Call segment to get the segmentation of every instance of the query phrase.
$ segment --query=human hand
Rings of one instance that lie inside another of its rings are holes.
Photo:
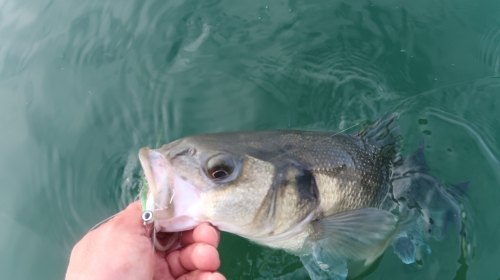
[[[142,211],[139,203],[134,202],[108,222],[84,236],[75,246],[72,251],[69,265],[67,270],[66,279],[179,279],[208,279],[213,280],[226,279],[220,273],[214,272],[221,266],[217,248],[220,236],[219,231],[207,223],[201,224],[193,230],[183,232],[179,240],[181,248],[169,253],[155,251],[149,237],[148,232],[141,218]]]

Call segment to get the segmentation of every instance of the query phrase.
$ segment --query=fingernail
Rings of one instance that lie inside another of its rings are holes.
[[[208,278],[210,280],[221,280],[226,279],[223,275],[217,272],[215,272],[211,274]]]

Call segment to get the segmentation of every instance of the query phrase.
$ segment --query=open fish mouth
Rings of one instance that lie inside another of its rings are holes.
[[[191,229],[203,222],[197,218],[197,210],[196,203],[200,198],[200,191],[194,186],[180,176],[176,175],[167,157],[159,151],[145,147],[139,150],[139,158],[146,178],[148,190],[141,191],[141,199],[143,207],[143,219],[146,224],[154,222],[154,227],[156,232],[177,232]]]
[[[396,123],[397,113],[385,116],[353,135],[339,133],[302,131],[279,131],[235,132],[189,136],[172,142],[157,149],[142,148],[139,156],[149,188],[141,192],[145,223],[154,223],[153,243],[157,249],[156,232],[167,232],[166,236],[176,236],[168,233],[192,229],[202,222],[209,222],[221,230],[236,234],[266,246],[283,249],[300,257],[312,279],[344,279],[360,275],[391,245],[399,258],[406,264],[418,262],[420,247],[430,249],[425,243],[425,237],[443,238],[448,224],[454,224],[460,234],[466,221],[462,218],[463,196],[468,188],[468,183],[458,184],[448,191],[430,173],[425,161],[423,141],[417,152],[399,161],[399,141],[401,137]]]
[[[147,183],[141,193],[141,200],[144,214],[143,215],[143,219],[147,224],[157,220],[168,219],[173,215],[173,210],[171,206],[175,192],[169,179],[171,176],[168,174],[171,169],[167,167],[168,162],[158,153],[148,147],[145,147],[139,150],[139,157]]]

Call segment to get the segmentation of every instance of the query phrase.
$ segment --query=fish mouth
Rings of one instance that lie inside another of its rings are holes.
[[[199,218],[199,207],[197,202],[201,200],[201,191],[187,180],[177,175],[173,166],[166,156],[158,150],[151,149],[148,147],[140,148],[139,157],[149,187],[147,209],[142,210],[148,210],[153,212],[156,231],[173,232],[182,231],[191,229],[204,221]]]

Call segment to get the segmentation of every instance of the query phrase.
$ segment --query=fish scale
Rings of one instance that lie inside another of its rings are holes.
[[[461,184],[451,189],[444,188],[429,172],[423,153],[423,142],[416,153],[401,160],[398,153],[400,137],[396,122],[397,114],[386,115],[354,135],[289,130],[223,133],[191,136],[175,141],[156,150],[141,149],[141,161],[150,185],[168,195],[176,194],[162,199],[171,203],[164,213],[154,213],[162,219],[155,221],[160,231],[179,231],[191,229],[202,222],[210,222],[221,230],[233,233],[270,247],[282,249],[299,256],[313,279],[345,279],[348,275],[353,278],[364,271],[392,244],[395,252],[404,263],[415,263],[418,248],[430,248],[423,242],[426,237],[442,238],[451,223],[461,232],[463,195],[468,185]],[[155,192],[150,191],[149,195],[156,196]]]

